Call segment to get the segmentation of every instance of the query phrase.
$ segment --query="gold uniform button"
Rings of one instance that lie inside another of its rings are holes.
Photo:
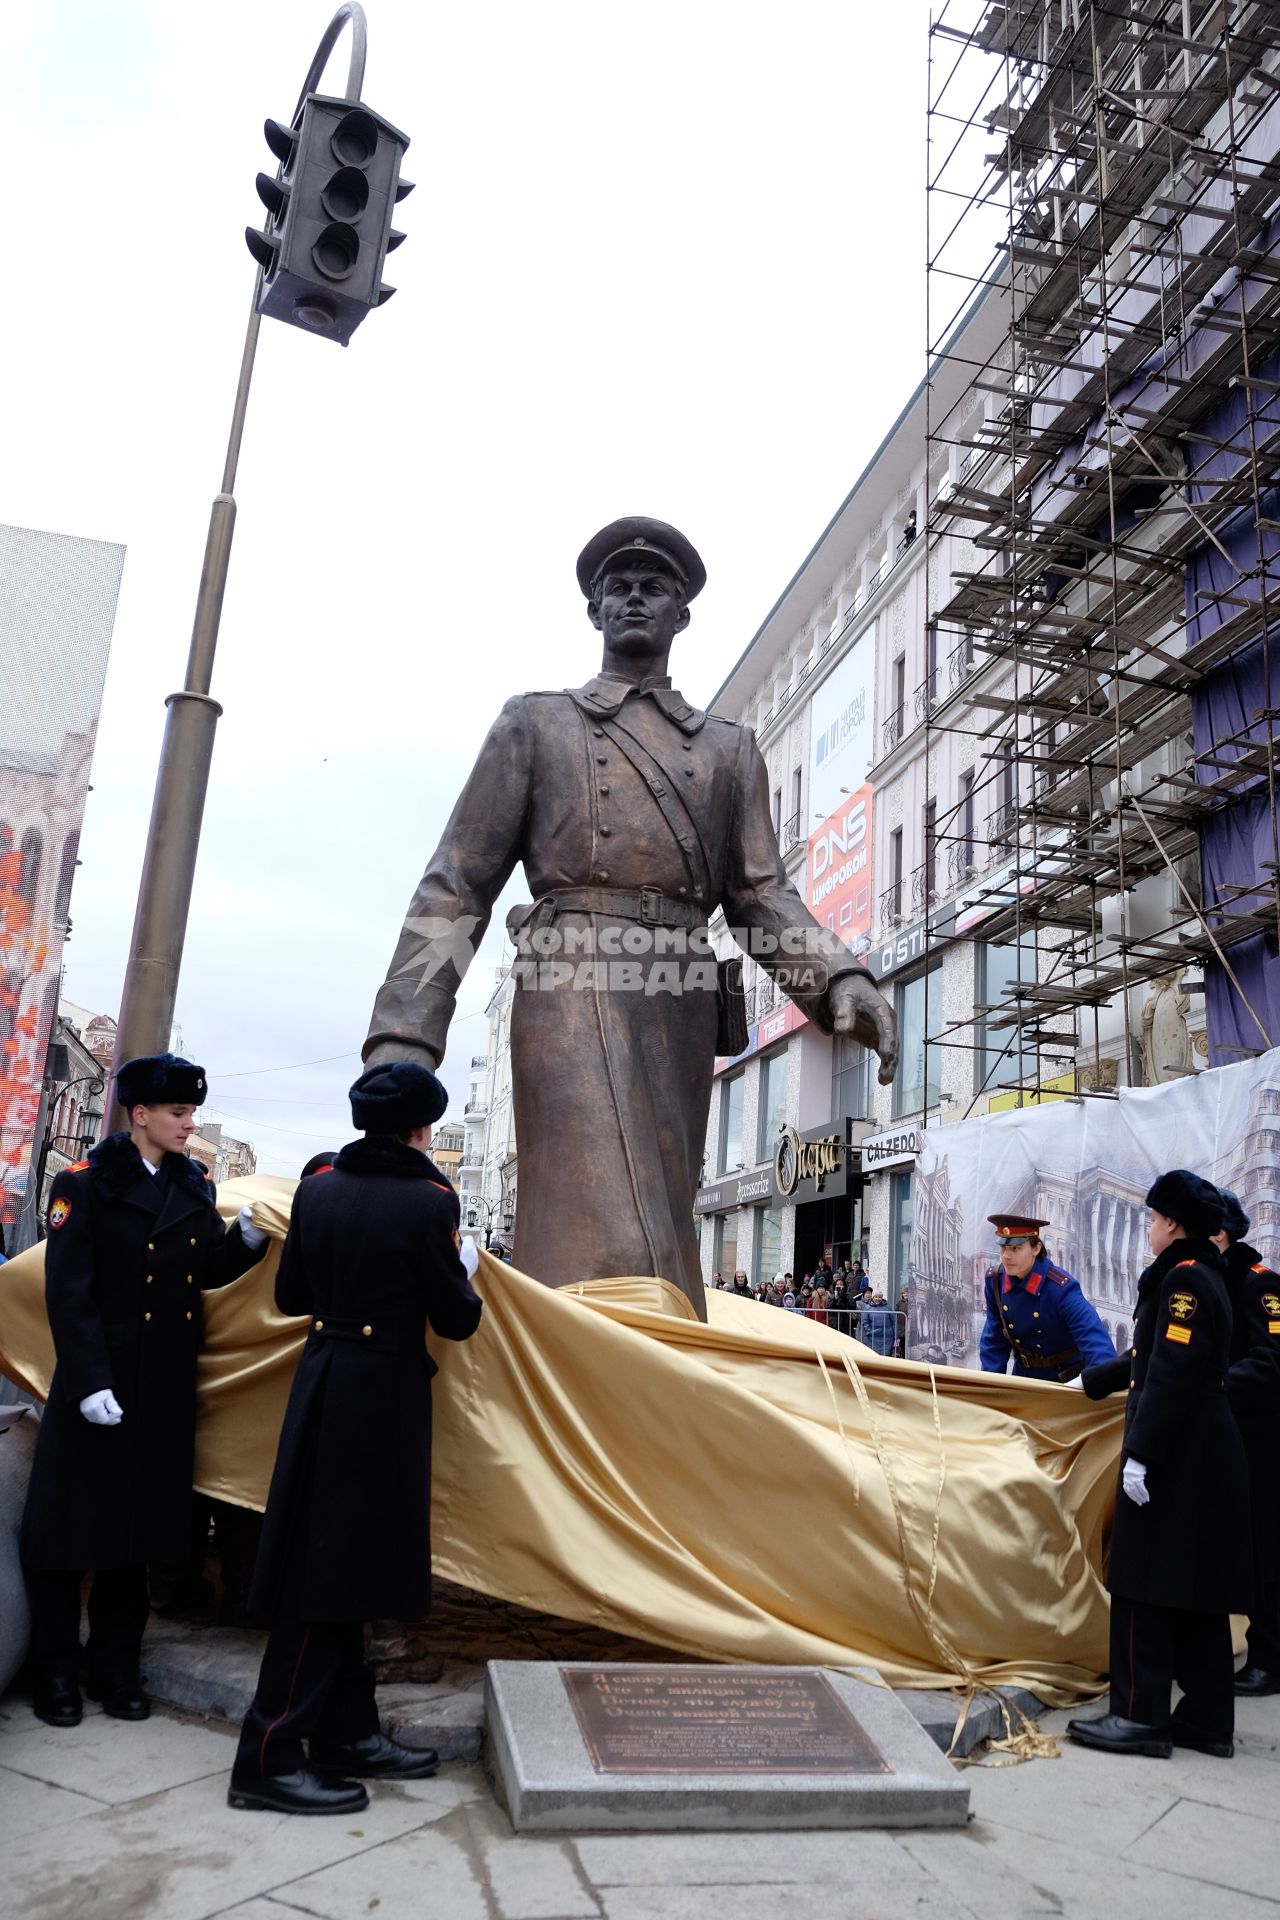
[[[190,1273],[186,1277],[187,1284],[193,1284],[193,1277]]]
[[[146,1284],[153,1284],[153,1276],[149,1274],[146,1277]]]
[[[193,1247],[197,1245],[197,1241],[195,1237],[191,1237],[189,1244]]]
[[[154,1251],[155,1249],[154,1243],[148,1243],[147,1250],[150,1251]]]
[[[145,1322],[150,1322],[152,1316],[150,1311],[145,1312],[143,1317]]]
[[[323,1330],[324,1324],[323,1319],[315,1319],[314,1326],[316,1330]]]
[[[188,1322],[192,1321],[193,1316],[192,1312],[188,1311],[185,1316]]]
[[[373,1330],[371,1326],[367,1324],[362,1327],[362,1334],[367,1337],[371,1335]]]

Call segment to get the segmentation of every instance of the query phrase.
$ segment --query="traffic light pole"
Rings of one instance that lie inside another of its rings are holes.
[[[167,1050],[172,1026],[217,722],[222,710],[210,691],[236,515],[234,490],[261,318],[257,307],[259,272],[243,350],[220,491],[213,501],[183,689],[166,698],[167,715],[118,1022],[108,1131],[127,1125],[127,1118],[114,1095],[114,1076],[123,1061]],[[321,41],[304,84],[302,98],[315,87],[343,27],[351,23],[353,40],[346,98],[361,98],[368,32],[362,7],[353,1],[340,7]]]

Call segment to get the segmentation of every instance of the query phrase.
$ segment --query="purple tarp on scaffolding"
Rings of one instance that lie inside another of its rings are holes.
[[[1280,531],[1280,498],[1273,486],[1274,455],[1269,445],[1280,426],[1280,396],[1261,387],[1235,389],[1203,428],[1223,444],[1211,449],[1193,442],[1188,463],[1192,505],[1202,501],[1259,454],[1259,518],[1251,502],[1190,557],[1187,579],[1188,651],[1208,640],[1225,621],[1239,619],[1243,603],[1262,601],[1264,585],[1269,606],[1280,587]],[[1196,774],[1202,785],[1223,777],[1247,740],[1265,742],[1275,736],[1265,714],[1274,708],[1273,690],[1280,676],[1280,621],[1269,631],[1260,606],[1258,622],[1250,622],[1238,650],[1203,679],[1192,698]],[[1276,826],[1269,785],[1256,777],[1242,781],[1237,798],[1207,818],[1201,832],[1202,899],[1211,925],[1220,923],[1210,910],[1216,903],[1240,913],[1267,904],[1276,856]],[[1245,1051],[1280,1044],[1280,963],[1274,934],[1253,936],[1228,949],[1229,963],[1258,1018],[1250,1012],[1218,960],[1206,965],[1207,1028],[1212,1065],[1231,1064]],[[1280,359],[1272,358],[1257,371],[1265,383],[1277,380]],[[1250,430],[1249,392],[1256,396]],[[1236,895],[1233,888],[1259,889]]]

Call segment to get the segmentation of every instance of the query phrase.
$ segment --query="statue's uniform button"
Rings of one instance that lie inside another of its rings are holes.
[[[602,837],[608,837],[611,835],[612,829],[606,825],[602,825],[599,830]]]
[[[592,730],[596,737],[600,738],[604,737],[603,729],[596,728]]]
[[[691,743],[685,740],[682,744],[683,750],[686,752],[691,752],[692,748]]]
[[[608,764],[608,756],[604,754],[598,754],[596,757],[597,764],[603,766]]]
[[[681,898],[687,898],[688,893],[688,889],[684,887],[678,888],[678,896]]]
[[[602,797],[608,797],[611,791],[608,785],[600,785],[599,792]]]
[[[600,883],[607,883],[609,879],[609,874],[607,871],[601,870],[598,874],[597,878]]]

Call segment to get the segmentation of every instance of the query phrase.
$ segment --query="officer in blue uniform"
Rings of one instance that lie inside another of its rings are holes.
[[[1084,1367],[1115,1360],[1115,1348],[1102,1322],[1073,1276],[1050,1261],[1039,1231],[1046,1220],[1003,1214],[990,1217],[1000,1249],[1000,1265],[987,1270],[984,1285],[986,1318],[980,1342],[980,1361],[983,1371],[1005,1372],[1012,1353],[1014,1376],[1068,1382]]]

